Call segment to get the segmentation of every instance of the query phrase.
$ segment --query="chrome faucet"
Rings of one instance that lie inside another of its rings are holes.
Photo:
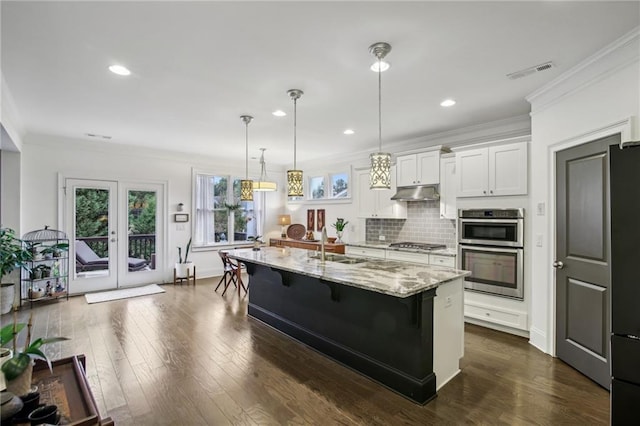
[[[325,262],[326,258],[325,251],[325,243],[327,242],[328,238],[326,228],[325,226],[322,227],[321,236],[321,262]]]

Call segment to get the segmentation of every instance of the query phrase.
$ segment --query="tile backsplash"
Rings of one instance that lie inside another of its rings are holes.
[[[380,235],[385,236],[385,243],[407,241],[443,244],[452,249],[456,246],[456,220],[441,219],[439,201],[418,201],[416,202],[408,202],[407,209],[408,216],[407,220],[389,219],[366,219],[366,243],[378,243]]]

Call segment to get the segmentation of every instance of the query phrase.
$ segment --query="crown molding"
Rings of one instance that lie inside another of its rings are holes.
[[[532,106],[532,115],[536,114],[563,99],[603,79],[636,62],[640,59],[640,27],[636,27],[622,37],[595,53],[542,87],[528,95],[526,99]]]
[[[385,151],[390,153],[394,156],[437,149],[443,149],[447,151],[455,147],[515,138],[531,136],[531,120],[528,114],[516,116],[432,134],[385,144]],[[343,165],[352,164],[356,167],[366,167],[369,155],[377,151],[377,147],[367,150],[362,150],[346,155],[333,155],[322,157],[322,162],[337,165]],[[302,169],[317,166],[317,161],[308,161],[303,163],[298,162]]]

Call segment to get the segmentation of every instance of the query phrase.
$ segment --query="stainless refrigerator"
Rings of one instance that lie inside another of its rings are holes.
[[[640,145],[633,145],[622,149],[614,144],[610,149],[611,252],[611,363],[612,375],[611,398],[611,424],[616,425],[639,424],[640,420]]]

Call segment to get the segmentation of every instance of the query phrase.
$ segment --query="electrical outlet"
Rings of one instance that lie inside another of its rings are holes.
[[[541,202],[537,203],[537,215],[540,216],[544,216],[545,214],[545,204],[544,202]]]
[[[452,300],[451,296],[447,296],[445,300],[445,307],[449,307],[452,306]]]
[[[543,245],[543,235],[541,234],[537,234],[536,237],[536,246],[538,247],[542,247]]]
[[[379,236],[379,241],[384,241],[386,240],[386,236],[382,235]]]

